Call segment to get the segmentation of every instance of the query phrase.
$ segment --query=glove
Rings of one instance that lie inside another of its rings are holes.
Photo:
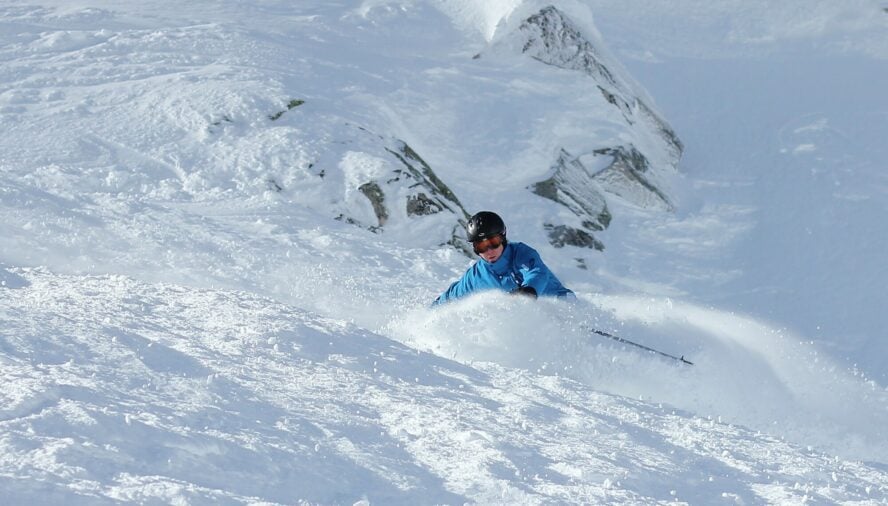
[[[520,286],[515,290],[510,293],[514,295],[519,295],[528,296],[534,299],[538,297],[536,290],[530,286]]]

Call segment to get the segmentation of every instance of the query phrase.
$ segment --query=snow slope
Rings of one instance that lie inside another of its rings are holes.
[[[683,0],[666,9],[657,3],[555,2],[593,38],[608,44],[685,140],[684,175],[674,181],[675,213],[645,210],[613,198],[614,222],[604,234],[605,252],[549,247],[541,222],[570,212],[536,197],[525,188],[547,172],[559,146],[601,143],[621,133],[599,98],[582,99],[587,82],[520,58],[491,58],[500,33],[547,4],[535,2],[408,1],[214,3],[46,1],[5,2],[0,8],[0,371],[0,489],[13,503],[88,504],[111,502],[333,504],[796,503],[885,503],[888,499],[888,394],[885,377],[883,219],[887,198],[883,167],[886,101],[878,84],[887,51],[885,20],[876,2],[787,2],[777,9],[758,4]],[[374,139],[389,147],[404,141],[427,161],[470,211],[491,207],[508,218],[510,236],[537,246],[553,269],[581,298],[575,306],[482,296],[430,311],[426,304],[467,267],[467,257],[446,242],[452,218],[396,216],[382,234],[366,230],[375,214],[354,189],[365,173],[386,173],[389,154]],[[694,361],[689,368],[589,334],[595,327]],[[346,211],[357,223],[333,219]]]
[[[21,281],[11,297],[4,298],[0,347],[4,377],[0,482],[10,502],[88,504],[119,502],[341,504],[360,503],[484,504],[692,502],[878,502],[886,500],[888,472],[859,462],[846,460],[714,418],[678,411],[668,406],[600,393],[575,380],[487,362],[469,365],[415,349],[340,320],[322,317],[248,293],[145,283],[121,276],[63,276],[37,269],[6,274]],[[523,355],[518,349],[499,353],[514,362]]]
[[[648,284],[658,282],[708,304],[765,319],[825,348],[827,353],[886,385],[888,376],[884,309],[888,272],[882,253],[888,245],[888,226],[883,218],[888,210],[888,181],[885,170],[888,148],[883,139],[888,123],[888,102],[882,88],[888,77],[888,14],[878,2],[858,1],[836,3],[704,2],[678,1],[673,12],[660,12],[641,2],[622,9],[608,9],[608,2],[588,2],[597,11],[600,30],[640,81],[644,82],[687,145],[682,167],[692,190],[681,203],[674,219],[647,221],[648,238],[628,248],[621,247],[636,240],[612,240],[617,250],[607,259],[615,272],[637,271]],[[647,247],[650,238],[667,246],[670,269],[648,269],[646,256],[639,257],[631,250]]]

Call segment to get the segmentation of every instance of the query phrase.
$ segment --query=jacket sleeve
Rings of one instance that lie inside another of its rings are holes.
[[[433,301],[432,306],[436,306],[449,301],[465,296],[475,290],[475,284],[474,280],[473,267],[466,271],[460,279],[451,284],[449,288],[446,290]]]
[[[546,293],[551,272],[542,260],[538,253],[529,246],[525,246],[520,252],[516,261],[517,267],[522,279],[521,286],[528,286],[534,288],[538,294],[542,295]]]

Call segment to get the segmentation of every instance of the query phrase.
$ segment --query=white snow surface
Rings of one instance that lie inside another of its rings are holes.
[[[24,0],[0,3],[0,418],[0,498],[8,504],[657,504],[888,504],[888,336],[886,330],[888,160],[888,13],[878,1],[675,0],[671,2],[406,0],[221,2]],[[653,100],[685,144],[685,156],[671,188],[677,209],[673,213],[639,209],[613,198],[604,252],[548,246],[541,222],[565,212],[524,189],[545,174],[559,147],[588,148],[623,135],[585,80],[526,59],[485,52],[527,15],[551,2],[568,13]],[[428,303],[470,264],[466,256],[442,243],[445,222],[396,216],[380,234],[332,217],[361,199],[354,187],[368,174],[386,174],[385,143],[408,141],[471,211],[493,209],[506,217],[511,238],[532,244],[579,300],[572,304],[489,293],[430,310]],[[593,334],[596,328],[692,361],[687,365]]]

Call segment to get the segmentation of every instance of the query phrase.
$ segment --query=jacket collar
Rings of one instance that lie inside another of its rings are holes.
[[[495,262],[490,263],[483,259],[478,260],[483,263],[488,270],[500,275],[508,273],[510,271],[510,267],[512,263],[512,258],[514,254],[514,249],[511,242],[507,242],[507,243],[501,256]]]

